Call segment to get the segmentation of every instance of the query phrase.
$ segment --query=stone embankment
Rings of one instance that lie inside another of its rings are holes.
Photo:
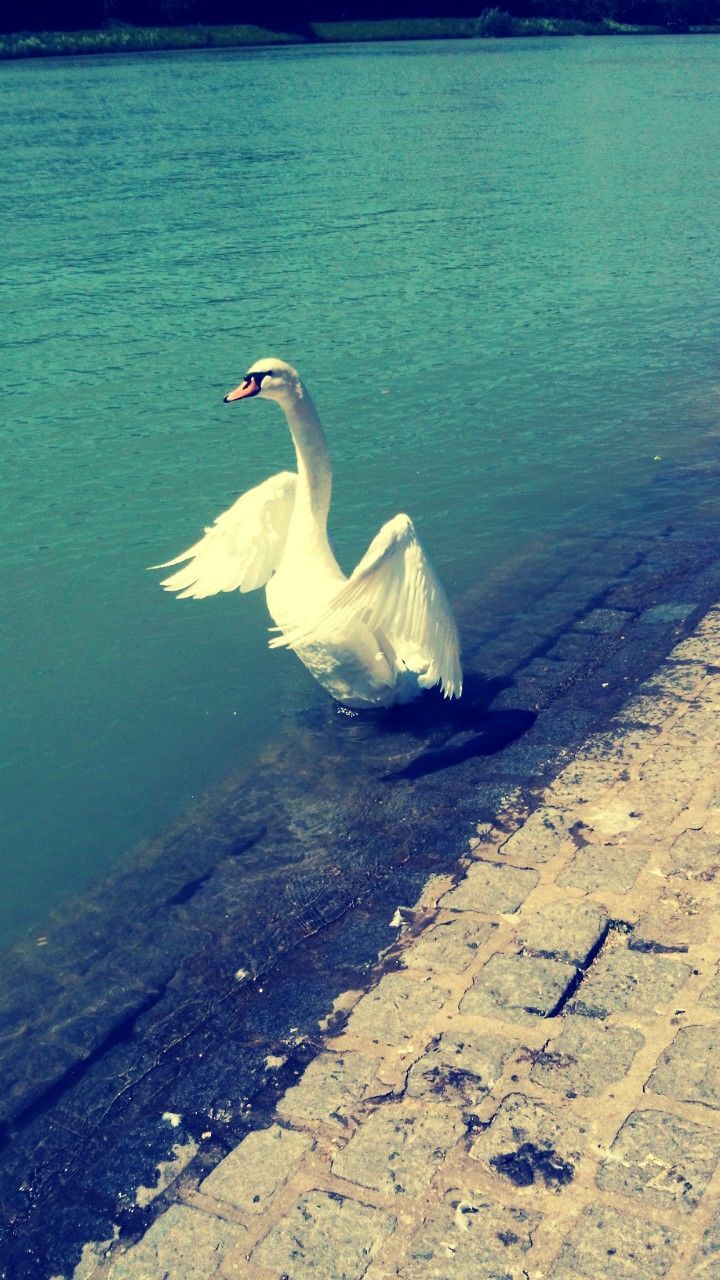
[[[720,1015],[720,918],[717,911],[720,854],[720,609],[714,609],[629,702],[609,732],[591,738],[557,777],[529,817],[509,795],[496,823],[478,828],[461,882],[435,877],[411,911],[379,983],[367,993],[348,992],[337,1005],[350,1016],[279,1103],[271,1127],[249,1134],[201,1183],[180,1174],[171,1204],[136,1243],[87,1246],[76,1280],[362,1280],[682,1280],[719,1280],[720,1263],[720,1077],[717,1052]]]

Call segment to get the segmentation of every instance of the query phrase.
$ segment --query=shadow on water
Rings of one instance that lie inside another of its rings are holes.
[[[305,727],[323,736],[323,748],[336,767],[362,770],[373,761],[366,781],[415,780],[459,765],[476,757],[496,755],[529,730],[537,718],[536,712],[520,708],[491,709],[495,698],[514,683],[506,678],[488,678],[479,672],[469,671],[465,677],[462,699],[448,700],[434,688],[409,704],[369,713],[348,713],[343,709],[318,708],[299,717]],[[333,749],[327,753],[328,738],[332,740]]]
[[[499,752],[526,733],[536,720],[536,713],[521,709],[509,709],[486,714],[479,731],[458,730],[442,747],[428,749],[404,768],[384,775],[384,779],[389,782],[401,779],[417,779],[458,765],[479,756],[492,756]]]
[[[456,766],[476,757],[494,755],[519,738],[531,727],[536,718],[536,713],[523,709],[490,710],[494,699],[513,683],[509,680],[484,677],[481,673],[469,672],[466,677],[462,700],[445,700],[434,691],[414,704],[400,708],[388,716],[395,731],[426,739],[427,745],[420,755],[401,768],[386,772],[382,778],[388,782],[404,779],[416,779]]]
[[[402,706],[395,707],[383,713],[382,718],[389,728],[423,738],[443,738],[457,732],[477,729],[498,694],[511,685],[512,681],[507,678],[487,677],[480,672],[466,670],[461,699],[445,699],[437,689],[431,690],[415,701]]]

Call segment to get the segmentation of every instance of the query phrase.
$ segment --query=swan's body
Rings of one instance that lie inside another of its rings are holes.
[[[445,594],[426,556],[408,516],[400,514],[383,526],[349,580],[340,568],[328,540],[327,527],[332,475],[325,436],[310,397],[295,370],[281,360],[267,359],[251,367],[242,385],[226,397],[226,402],[258,395],[276,400],[283,409],[295,445],[298,473],[281,472],[242,496],[206,530],[203,539],[160,569],[188,562],[161,584],[181,597],[201,598],[223,591],[248,591],[265,585],[267,606],[279,632],[270,647],[289,646],[334,699],[348,707],[367,708],[409,701],[424,689],[440,684],[445,697],[460,697],[462,682],[457,631]]]

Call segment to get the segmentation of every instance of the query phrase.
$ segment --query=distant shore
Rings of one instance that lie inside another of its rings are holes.
[[[0,59],[209,48],[222,48],[380,41],[557,36],[705,34],[720,34],[720,26],[692,26],[676,31],[666,27],[622,24],[607,20],[595,23],[561,18],[522,19],[513,17],[499,9],[489,9],[476,18],[426,18],[305,24],[297,30],[283,31],[251,25],[152,27],[138,27],[119,23],[95,30],[15,33],[0,35]]]

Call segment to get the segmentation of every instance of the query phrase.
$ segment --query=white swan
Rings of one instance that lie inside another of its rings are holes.
[[[289,646],[325,689],[340,703],[351,708],[369,708],[409,701],[423,690],[440,683],[445,698],[460,697],[462,681],[457,630],[446,596],[429,562],[408,515],[400,514],[385,524],[348,580],[341,570],[329,543],[327,529],[332,474],[325,437],[311,398],[295,370],[284,361],[270,357],[251,366],[241,385],[224,397],[226,403],[257,396],[276,401],[284,411],[297,456],[297,473],[281,472],[243,495],[207,529],[202,539],[174,559],[153,568],[169,568],[186,561],[185,566],[161,582],[181,598],[202,598],[224,591],[249,591],[265,585],[268,609],[280,634],[270,641],[271,647]]]

